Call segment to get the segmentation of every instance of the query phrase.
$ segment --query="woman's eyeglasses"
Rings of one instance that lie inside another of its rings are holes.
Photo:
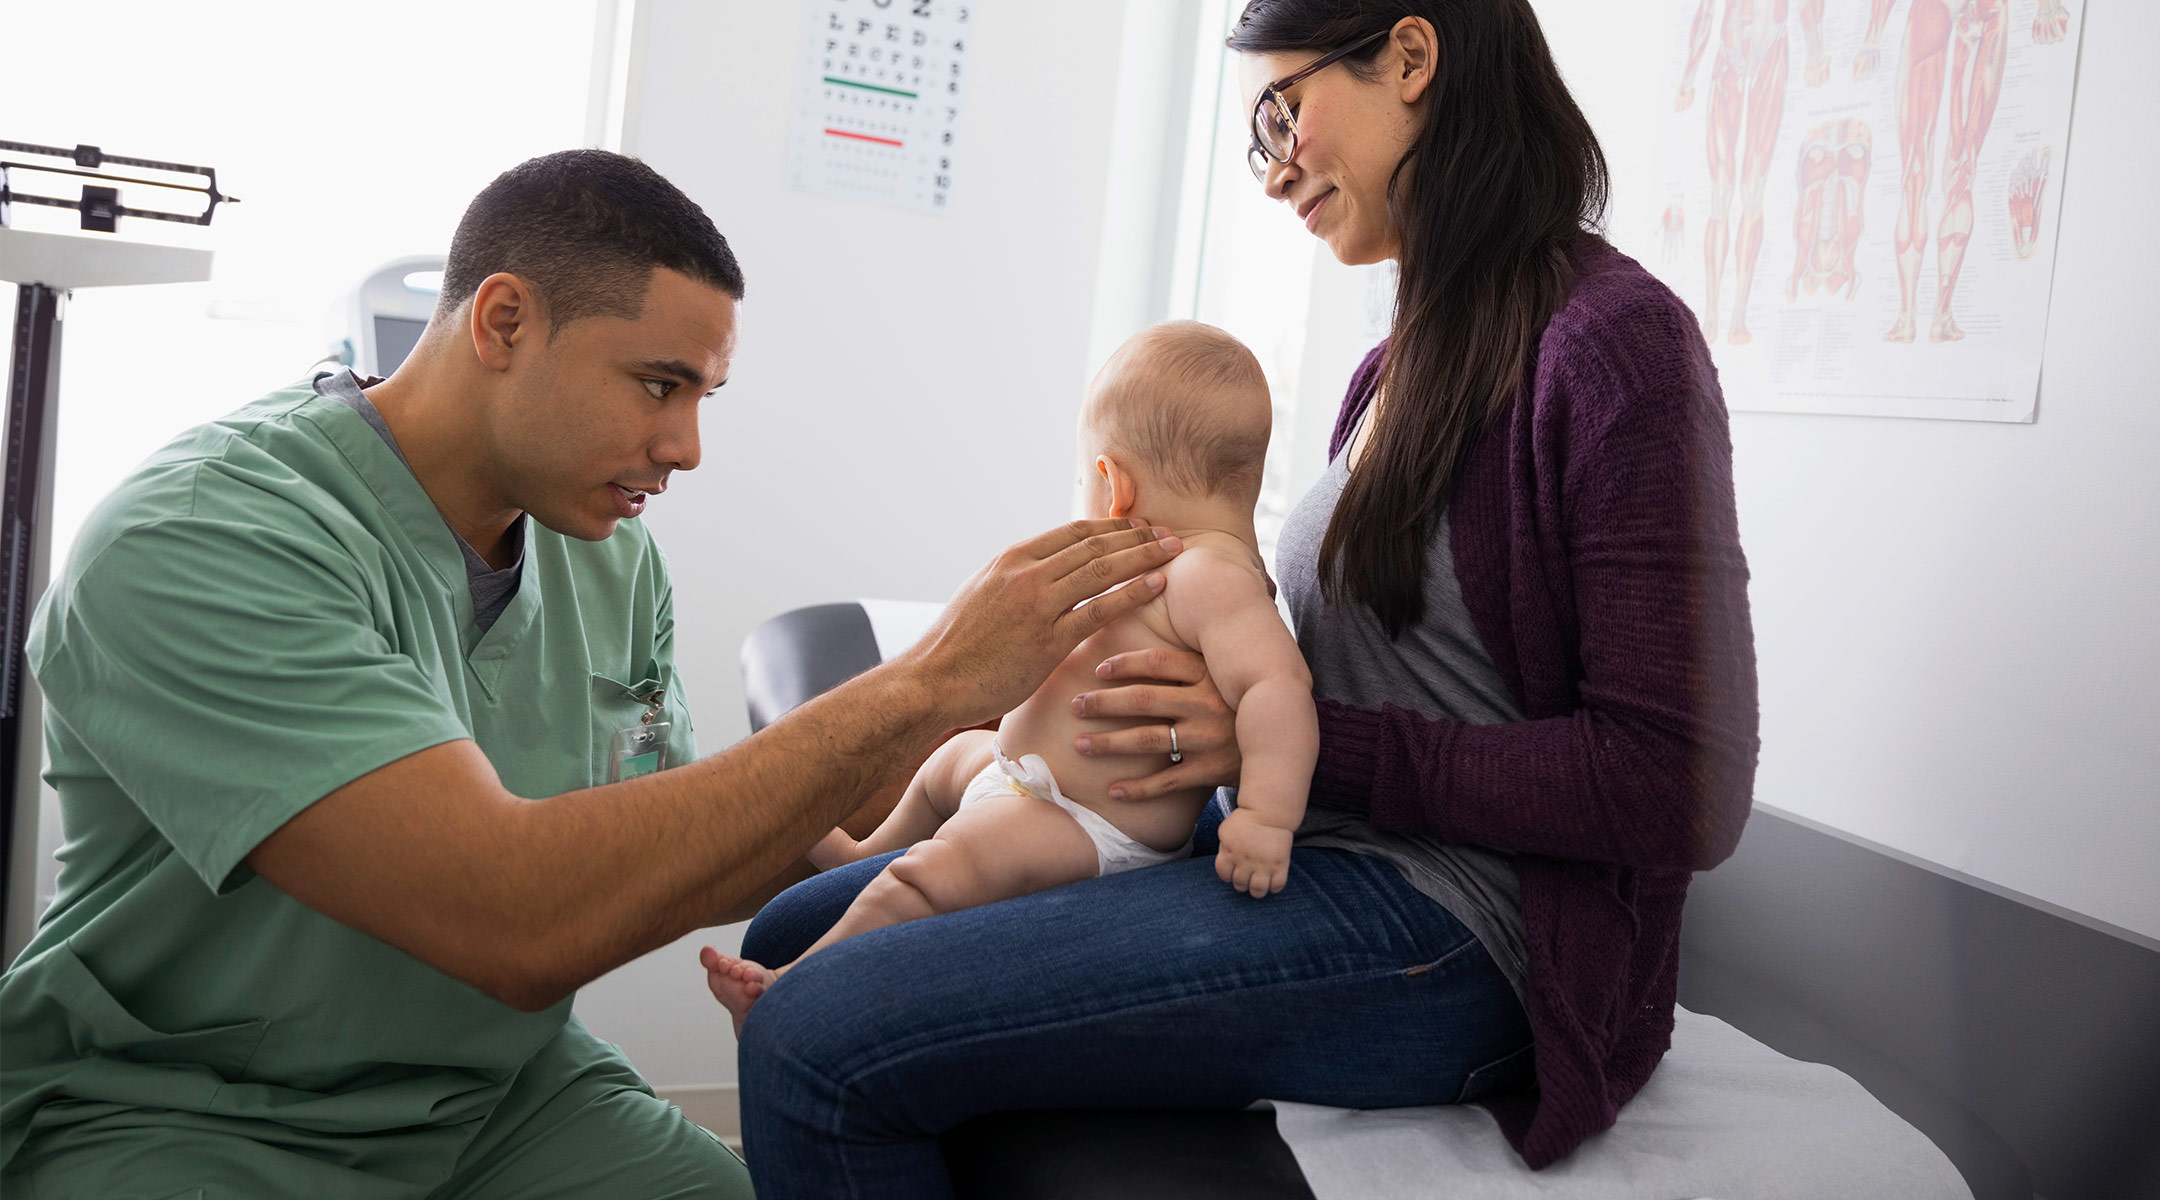
[[[1300,70],[1264,87],[1255,105],[1251,120],[1253,139],[1247,154],[1248,165],[1256,179],[1265,180],[1271,162],[1288,163],[1295,153],[1298,135],[1295,118],[1283,93],[1289,88],[1323,69],[1387,36],[1390,31],[1383,30],[1357,42],[1326,54]]]

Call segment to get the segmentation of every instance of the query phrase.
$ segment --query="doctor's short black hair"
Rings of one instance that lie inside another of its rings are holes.
[[[640,314],[652,267],[665,267],[741,299],[745,293],[742,273],[729,245],[703,210],[664,177],[637,158],[597,149],[575,149],[535,157],[501,174],[473,199],[456,228],[447,257],[437,313],[451,313],[473,297],[483,280],[501,271],[528,281],[546,304],[553,333],[581,317],[600,315],[634,318]]]

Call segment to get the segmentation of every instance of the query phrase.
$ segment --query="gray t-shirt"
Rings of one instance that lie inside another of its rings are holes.
[[[1521,719],[1521,714],[1479,640],[1456,578],[1445,514],[1427,548],[1423,619],[1392,640],[1369,607],[1354,601],[1331,603],[1319,587],[1318,562],[1320,544],[1349,476],[1346,449],[1288,516],[1278,543],[1277,572],[1301,649],[1312,672],[1316,697],[1370,710],[1389,703],[1434,718],[1489,725]],[[1526,946],[1513,856],[1499,850],[1377,829],[1360,813],[1310,807],[1295,844],[1341,848],[1382,859],[1397,868],[1414,888],[1443,906],[1478,938],[1520,997],[1527,997]]]
[[[473,603],[475,623],[483,635],[489,630],[514,597],[521,573],[525,516],[521,514],[508,530],[514,553],[512,565],[497,571],[461,536],[452,531],[462,552]],[[411,469],[384,418],[364,393],[362,384],[349,368],[317,375],[314,385],[318,394],[340,401],[355,411]]]

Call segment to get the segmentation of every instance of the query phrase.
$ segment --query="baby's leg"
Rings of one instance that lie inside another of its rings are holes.
[[[838,923],[795,962],[838,941],[883,927],[1031,893],[1096,876],[1099,867],[1095,845],[1073,817],[1052,804],[1025,795],[1005,794],[982,799],[947,821],[934,837],[919,843],[889,866],[859,895]],[[794,964],[775,969],[720,954],[708,947],[701,957],[713,995],[733,1014],[737,1030],[757,998]]]
[[[1071,816],[1055,806],[1028,796],[1008,793],[982,799],[945,823],[938,833],[889,865],[831,930],[805,952],[804,957],[835,942],[877,928],[972,907],[1093,877],[1099,868],[1094,843]]]
[[[813,866],[822,871],[910,846],[930,836],[955,813],[966,785],[994,760],[995,733],[972,729],[953,736],[935,750],[916,773],[892,813],[867,837],[859,843],[837,828],[811,849],[807,856]]]

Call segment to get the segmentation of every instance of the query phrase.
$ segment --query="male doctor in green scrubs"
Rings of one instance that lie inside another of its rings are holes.
[[[742,1164],[651,1092],[622,1057],[570,1015],[575,988],[690,930],[741,917],[800,872],[800,854],[952,730],[990,719],[1020,701],[1079,639],[1150,597],[1176,541],[1117,522],[1076,523],[1010,549],[969,581],[924,642],[721,754],[695,760],[665,562],[637,515],[674,473],[699,464],[698,402],[727,379],[743,282],[730,249],[702,211],[644,164],[597,150],[527,161],[477,196],[453,238],[439,309],[409,361],[381,383],[336,373],[302,381],[178,438],[133,473],[89,520],[39,612],[30,641],[66,829],[58,894],[35,939],[0,981],[0,1188],[13,1200],[65,1197],[748,1197]]]

